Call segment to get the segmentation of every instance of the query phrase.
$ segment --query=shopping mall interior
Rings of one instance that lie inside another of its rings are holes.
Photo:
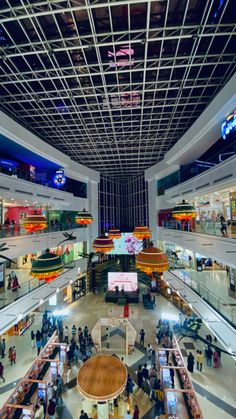
[[[1,0],[0,5],[0,419],[227,419],[236,418],[236,73],[235,59],[236,41],[235,0],[84,0]]]

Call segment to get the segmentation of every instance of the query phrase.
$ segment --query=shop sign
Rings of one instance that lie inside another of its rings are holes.
[[[227,137],[231,132],[235,131],[236,127],[236,110],[234,110],[226,119],[222,124],[221,128],[222,138],[225,140]]]

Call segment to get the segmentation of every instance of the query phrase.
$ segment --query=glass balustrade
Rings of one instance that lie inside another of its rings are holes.
[[[21,286],[14,291],[10,289],[5,290],[5,292],[1,293],[0,296],[0,310],[7,306],[8,305],[19,299],[42,286],[46,283],[44,280],[40,280],[33,278],[30,277],[30,272],[28,276],[29,280],[24,282],[19,285]],[[67,270],[68,271],[72,269],[76,266],[76,262],[70,262],[64,266],[64,270],[62,274],[61,275],[65,274]]]
[[[27,235],[27,236],[46,233],[51,233],[68,230],[72,230],[80,228],[87,228],[87,226],[84,226],[73,223],[60,223],[59,225],[53,226],[49,225],[46,229],[40,230],[34,233],[27,233],[27,232],[23,226],[18,224],[14,224],[14,228],[13,228],[9,226],[4,226],[0,227],[0,238],[7,238]]]
[[[221,229],[221,225],[219,221],[204,221],[196,222],[196,225],[194,230],[190,227],[189,223],[184,224],[183,226],[181,222],[173,220],[169,220],[171,221],[163,221],[162,223],[162,227],[164,228],[182,231],[193,232],[201,233],[209,235],[220,236],[222,237],[222,234],[220,230]],[[234,236],[231,232],[231,228],[230,225],[227,229],[227,236],[231,238],[236,238],[235,233]]]
[[[190,273],[175,267],[171,269],[171,273],[182,281],[192,289],[207,302],[227,320],[235,326],[236,326],[236,306],[230,304],[224,301],[220,298],[211,290],[207,288],[207,287],[200,283],[195,279],[191,277]]]

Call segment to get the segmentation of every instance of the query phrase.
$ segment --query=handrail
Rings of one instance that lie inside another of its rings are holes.
[[[182,224],[182,223],[175,220],[164,220],[166,221],[162,221],[162,227],[166,229],[176,230],[180,231],[196,233],[200,233],[212,236],[227,237],[233,238],[235,237],[231,237],[231,226],[228,226],[227,231],[228,229],[227,234],[229,231],[229,235],[223,236],[220,229],[221,227],[220,221],[216,220],[197,221],[196,224],[195,229],[192,229],[189,223]]]
[[[200,283],[194,278],[192,278],[190,274],[180,269],[175,269],[170,271],[174,276],[182,281],[202,298],[217,311],[235,328],[236,326],[236,311],[232,306],[232,308],[220,297],[204,285]],[[228,307],[228,312],[226,308],[226,307]]]
[[[32,278],[22,284],[20,290],[24,287],[27,290],[19,295],[18,288],[16,291],[12,291],[16,294],[11,294],[13,298],[8,299],[8,296],[5,296],[3,292],[0,298],[0,305],[1,303],[0,310],[1,310],[16,301],[29,294],[36,289],[42,286],[46,283],[44,280],[40,280],[40,281],[34,278]],[[70,270],[77,266],[75,265],[76,260],[74,260],[64,265],[64,270],[58,277],[58,278],[65,273],[65,270]],[[33,282],[36,285],[32,285]],[[7,302],[5,301],[8,300]]]
[[[221,302],[223,303],[221,304],[227,304],[218,296],[212,291],[204,285],[203,284],[199,284],[200,286],[213,295]],[[184,271],[179,268],[178,268],[174,270],[181,271],[181,273],[189,277],[191,281],[192,281],[198,285],[198,284],[195,278],[191,277],[191,274],[190,276],[189,272]],[[178,277],[175,273],[171,269],[172,274]],[[189,284],[185,282],[185,280],[184,279],[183,281],[188,285]],[[182,279],[181,277],[178,278]]]
[[[61,223],[57,226],[51,227],[51,225],[42,230],[40,230],[36,233],[27,233],[27,232],[24,228],[24,227],[19,224],[14,224],[14,229],[10,227],[7,227],[3,225],[0,229],[0,238],[7,238],[23,236],[34,236],[40,234],[52,233],[64,231],[77,229],[86,227],[88,226],[83,226],[73,223]]]

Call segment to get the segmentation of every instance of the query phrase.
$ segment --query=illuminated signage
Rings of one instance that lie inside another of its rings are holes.
[[[236,128],[236,110],[234,110],[227,118],[222,124],[221,128],[222,138],[225,140],[229,134],[235,130]]]
[[[66,182],[66,177],[64,175],[64,171],[62,170],[57,170],[55,176],[53,177],[53,181],[54,185],[58,187],[58,188],[64,186]]]

